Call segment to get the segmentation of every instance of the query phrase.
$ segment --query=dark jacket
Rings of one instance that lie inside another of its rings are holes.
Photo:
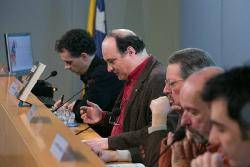
[[[141,160],[135,158],[135,155],[132,155],[133,161],[139,161],[147,166],[151,166],[153,161],[154,161],[158,158],[160,151],[160,146],[162,139],[166,137],[169,131],[170,132],[175,132],[178,125],[179,120],[180,116],[176,111],[173,111],[168,114],[167,123],[167,130],[162,130],[156,131],[150,134],[148,132],[148,126],[136,131],[132,131],[120,134],[119,136],[115,137],[109,138],[109,149],[114,149],[112,150],[120,149],[120,150],[133,148],[134,147],[139,147]],[[158,162],[157,164],[153,166],[157,166]]]
[[[124,125],[124,132],[136,131],[145,127],[151,124],[151,112],[150,107],[151,100],[155,99],[162,95],[163,90],[164,86],[165,74],[165,67],[158,62],[154,57],[151,57],[148,62],[144,70],[140,76],[131,95],[130,99],[128,101],[125,112]],[[119,142],[121,139],[128,140],[133,139],[133,133],[121,133],[123,134],[113,137],[109,137],[109,145],[110,149],[114,148],[119,150]],[[131,154],[133,162],[142,162],[142,158],[140,153],[138,147],[130,148],[129,150]],[[119,110],[120,102],[123,94],[120,94],[117,100],[113,110],[113,116],[119,115]]]
[[[99,58],[100,57],[95,56],[90,65],[87,71],[84,75],[81,75],[81,79],[86,86],[85,93],[81,100],[77,100],[73,108],[73,112],[75,112],[77,122],[84,122],[81,118],[80,111],[80,107],[86,105],[86,101],[88,100],[97,104],[105,111],[111,111],[115,102],[115,101],[121,90],[123,86],[123,81],[118,80],[117,75],[116,77],[113,73],[109,73],[107,70],[107,66],[103,59]],[[111,125],[104,129],[100,126],[90,125],[92,129],[94,129],[97,133],[103,137],[105,137],[109,136],[112,128],[112,125]]]

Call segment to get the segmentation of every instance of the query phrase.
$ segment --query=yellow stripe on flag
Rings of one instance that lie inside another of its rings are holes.
[[[92,35],[93,35],[94,29],[95,12],[96,6],[96,0],[90,0],[89,11],[88,16],[87,31]]]
[[[88,19],[87,26],[87,30],[93,37],[94,29],[95,13],[96,5],[96,0],[90,0],[89,8]],[[82,96],[85,95],[86,91],[85,90],[86,86],[83,82],[82,89],[83,87]]]

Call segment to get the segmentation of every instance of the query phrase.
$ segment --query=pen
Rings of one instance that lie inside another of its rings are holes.
[[[61,100],[60,104],[63,105],[64,95],[61,96]]]
[[[89,129],[90,127],[89,125],[88,127],[84,129],[79,131],[76,133],[74,134],[77,135],[78,135],[83,132]]]

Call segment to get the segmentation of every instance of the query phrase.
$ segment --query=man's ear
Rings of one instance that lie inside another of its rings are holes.
[[[127,49],[128,54],[131,56],[136,54],[136,53],[135,49],[131,46],[128,46]]]
[[[89,58],[88,54],[83,52],[84,53],[81,53],[80,57],[81,55],[81,57],[84,61],[88,61],[89,59]]]

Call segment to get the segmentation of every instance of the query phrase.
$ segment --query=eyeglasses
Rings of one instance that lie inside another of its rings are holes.
[[[175,87],[178,82],[183,81],[183,79],[177,80],[175,81],[171,81],[167,79],[165,80],[165,84],[169,86],[171,88]]]

